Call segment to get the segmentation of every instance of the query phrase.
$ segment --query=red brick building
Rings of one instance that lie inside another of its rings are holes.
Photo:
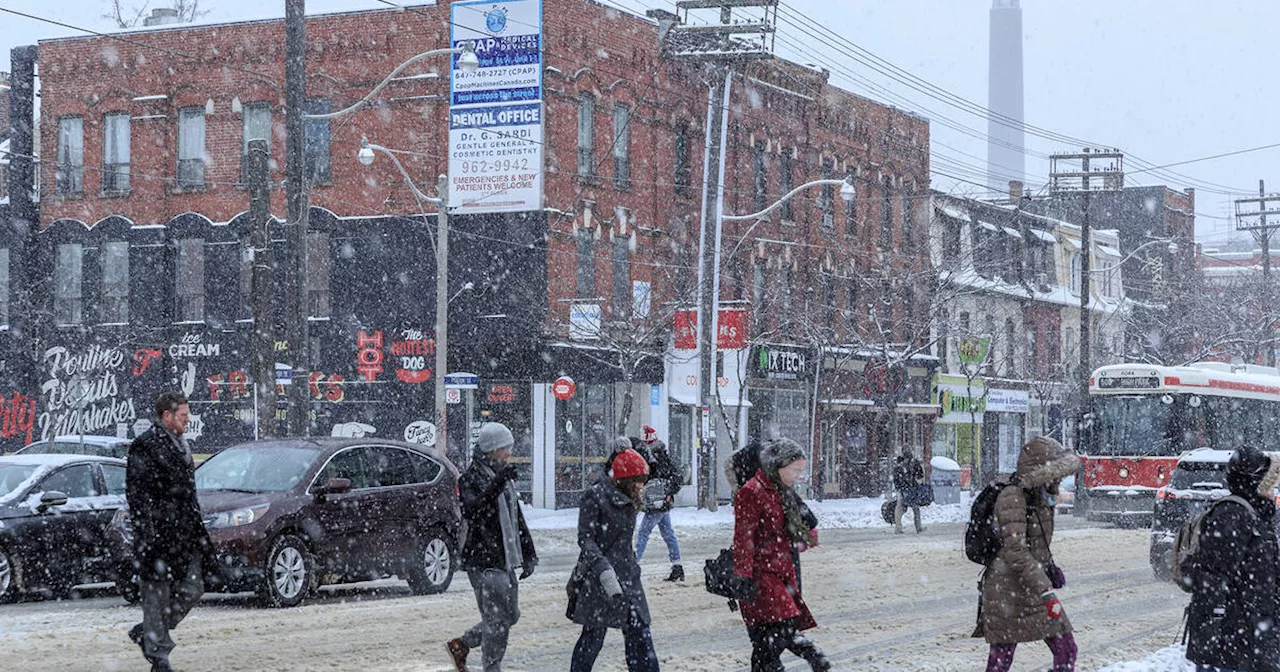
[[[451,287],[475,286],[450,307],[451,368],[481,374],[480,415],[529,427],[518,452],[530,465],[525,485],[539,505],[570,504],[608,436],[652,423],[691,462],[692,411],[679,387],[686,375],[669,348],[672,315],[696,290],[707,88],[699,69],[659,58],[656,23],[585,0],[544,0],[545,212],[453,217]],[[834,345],[907,353],[929,334],[928,254],[929,130],[926,120],[836,88],[823,71],[775,60],[751,64],[733,82],[726,164],[725,213],[751,213],[810,179],[855,176],[858,195],[849,207],[830,189],[807,192],[765,221],[725,224],[721,299],[751,304],[751,337],[741,351],[725,353],[725,371],[750,404],[751,431],[809,437],[820,348]],[[284,181],[284,27],[278,20],[129,32],[127,40],[95,36],[41,41],[39,46],[41,143],[46,161],[40,215],[47,277],[72,266],[86,303],[126,293],[139,313],[173,300],[164,293],[128,295],[119,278],[107,278],[105,243],[114,237],[168,251],[154,259],[150,285],[179,286],[193,269],[191,239],[205,247],[199,271],[211,306],[222,287],[243,286],[235,255],[214,258],[213,247],[241,244],[248,195],[241,178],[244,147],[252,136],[269,139],[273,185]],[[376,327],[387,332],[429,324],[433,314],[431,225],[390,161],[364,166],[354,160],[362,139],[397,149],[410,176],[423,188],[446,170],[449,69],[443,58],[403,72],[367,107],[331,122],[308,122],[311,228],[326,265],[313,274],[322,325],[311,355],[351,390],[357,353]],[[307,92],[311,112],[341,109],[360,99],[403,60],[449,43],[448,4],[308,17]],[[855,456],[836,444],[815,461],[832,495],[849,494],[854,470],[876,470],[893,440],[872,438]],[[797,377],[779,379],[746,364],[766,344],[808,349],[810,366]],[[570,339],[571,306],[600,304],[605,329],[621,335],[584,344]],[[165,306],[158,322],[234,331],[244,316],[229,298],[223,321]],[[347,431],[354,422],[394,436],[400,429],[337,411],[316,413],[315,432]],[[630,338],[652,353],[634,366],[616,366],[616,346]],[[575,378],[579,393],[568,402],[552,398],[549,384],[560,374]],[[853,403],[818,409],[822,413],[878,415]],[[431,407],[430,389],[416,390],[399,403]],[[89,255],[71,265],[63,246],[79,240]],[[367,237],[393,219],[396,238]],[[350,307],[367,302],[400,303],[363,313]],[[863,398],[853,388],[825,391],[826,397]],[[273,190],[272,212],[284,214],[284,191]],[[75,328],[93,333],[106,327],[85,317]],[[45,301],[67,300],[65,288],[48,290]],[[196,379],[220,374],[196,366]],[[848,366],[860,373],[874,357]]]

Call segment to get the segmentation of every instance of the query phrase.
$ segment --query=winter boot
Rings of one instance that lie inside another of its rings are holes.
[[[160,658],[152,662],[151,672],[175,672],[166,658]]]
[[[685,574],[682,565],[678,564],[674,564],[668,577],[664,580],[669,582],[684,581],[685,579]]]
[[[470,648],[465,645],[460,639],[455,638],[446,642],[446,647],[457,672],[467,672],[466,661]]]

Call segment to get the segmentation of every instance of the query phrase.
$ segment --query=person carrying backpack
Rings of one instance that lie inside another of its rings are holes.
[[[1058,482],[1078,469],[1079,457],[1053,439],[1037,436],[1023,447],[1011,482],[997,484],[1000,493],[995,498],[991,523],[998,534],[999,547],[987,563],[980,584],[980,597],[977,628],[973,636],[984,637],[990,646],[986,672],[1008,672],[1018,643],[1044,640],[1053,654],[1053,672],[1069,672],[1075,669],[1076,648],[1071,625],[1054,591],[1066,585],[1062,573],[1053,562],[1051,550]],[[966,550],[972,556],[967,532]]]
[[[1242,447],[1229,460],[1226,471],[1227,486],[1233,497],[1216,502],[1200,521],[1199,547],[1183,566],[1192,594],[1187,610],[1187,659],[1196,665],[1197,672],[1270,672],[1280,669],[1280,591],[1277,587],[1280,553],[1273,523],[1276,510],[1273,493],[1280,478],[1280,462],[1251,447]]]
[[[671,571],[665,582],[684,581],[685,576],[682,564],[679,545],[671,521],[671,511],[675,497],[681,488],[681,473],[669,454],[666,444],[659,439],[655,429],[646,425],[643,429],[643,439],[639,440],[641,451],[636,451],[647,458],[650,470],[650,480],[646,487],[659,487],[664,494],[660,503],[646,501],[643,515],[635,544],[637,560],[642,559],[654,526],[658,527],[662,538],[668,549],[668,556],[672,566]]]
[[[909,501],[908,496],[914,497],[915,490],[924,483],[925,475],[921,462],[915,457],[909,445],[904,445],[901,454],[897,457],[892,477],[894,487],[897,492],[897,500],[894,510],[895,534],[903,534],[902,519],[908,506],[913,511],[914,527],[917,535],[925,530],[921,523],[921,514],[919,502],[913,499]]]

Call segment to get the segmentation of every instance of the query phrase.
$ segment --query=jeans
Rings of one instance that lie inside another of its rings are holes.
[[[514,572],[496,569],[468,572],[468,577],[473,588],[482,620],[465,632],[460,639],[463,645],[469,648],[481,648],[483,672],[500,672],[508,641],[509,629],[519,620],[518,595],[518,581]]]
[[[810,640],[797,632],[796,618],[783,621],[747,627],[749,638],[752,644],[751,667],[752,672],[782,672],[786,669],[781,660],[782,651],[789,650],[809,663],[811,669],[824,672],[830,669],[830,665],[822,651]]]
[[[670,511],[665,512],[645,512],[639,525],[638,533],[635,546],[637,559],[642,559],[650,536],[655,525],[659,528],[660,534],[667,547],[670,563],[679,564],[681,560],[679,547],[670,518]]]
[[[648,626],[637,622],[627,624],[622,630],[624,636],[626,661],[629,672],[659,672],[660,668]],[[574,648],[570,666],[570,672],[587,672],[591,671],[604,643],[608,628],[585,626]]]
[[[148,661],[167,660],[175,644],[169,632],[178,625],[200,599],[204,591],[201,557],[196,555],[185,568],[175,568],[170,579],[155,581],[143,579],[140,583],[140,591],[143,620],[132,630],[142,635],[142,651]]]
[[[1052,652],[1053,658],[1052,672],[1074,672],[1077,652],[1077,648],[1072,634],[1068,633],[1057,637],[1049,638],[1044,640]],[[990,644],[989,654],[986,672],[1007,672],[1011,667],[1017,643],[1008,644]]]

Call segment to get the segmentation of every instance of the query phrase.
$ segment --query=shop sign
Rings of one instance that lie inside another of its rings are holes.
[[[570,308],[569,339],[574,340],[596,340],[600,338],[601,326],[601,306],[597,304],[571,304]]]
[[[905,367],[900,364],[890,365],[881,360],[868,362],[862,373],[862,393],[865,398],[875,400],[883,404],[891,400],[897,400],[905,388],[908,374]]]
[[[729,309],[721,308],[718,314],[717,323],[717,341],[716,348],[720,350],[735,350],[745,348],[747,344],[747,311],[743,309]],[[674,314],[675,350],[696,350],[698,346],[697,310],[680,310]]]
[[[991,412],[1027,413],[1029,409],[1029,395],[1027,391],[997,389],[988,389],[986,397],[986,411]]]
[[[946,423],[982,423],[982,414],[988,410],[987,405],[986,390],[980,386],[975,386],[970,390],[964,385],[956,385],[940,384],[937,386],[938,400],[942,415],[937,422]]]
[[[566,376],[562,376],[555,381],[552,387],[553,394],[556,399],[564,401],[571,399],[574,395],[576,391],[576,385],[572,378]]]
[[[807,349],[796,347],[767,344],[758,346],[754,358],[754,373],[758,376],[769,379],[790,380],[798,380],[807,378]]]
[[[487,397],[488,403],[511,403],[516,401],[517,395],[514,384],[494,384],[489,386]]]
[[[990,351],[990,337],[976,337],[972,336],[964,339],[960,342],[958,351],[959,361],[963,364],[982,364],[987,358]]]

